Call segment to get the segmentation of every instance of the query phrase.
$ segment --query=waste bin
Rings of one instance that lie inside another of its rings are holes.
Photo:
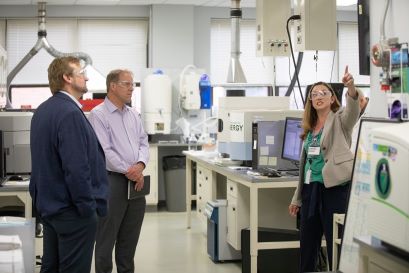
[[[165,190],[166,202],[168,211],[175,212],[181,212],[186,211],[186,175],[185,171],[186,167],[186,156],[173,155],[163,157],[163,165],[165,185]]]

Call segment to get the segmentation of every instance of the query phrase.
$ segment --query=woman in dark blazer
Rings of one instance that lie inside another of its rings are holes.
[[[311,272],[316,271],[317,260],[323,234],[325,234],[327,245],[328,259],[331,267],[332,255],[332,233],[333,213],[345,213],[347,199],[353,164],[353,155],[350,150],[352,130],[358,119],[360,110],[357,92],[352,75],[348,71],[347,65],[343,79],[343,83],[348,89],[347,103],[345,108],[341,108],[338,100],[333,90],[329,84],[322,82],[315,83],[311,88],[304,112],[303,123],[304,132],[301,137],[304,141],[300,163],[300,176],[298,185],[289,207],[289,213],[295,217],[300,210],[300,225],[300,272]]]

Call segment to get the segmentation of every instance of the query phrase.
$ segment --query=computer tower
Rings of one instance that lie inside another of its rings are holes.
[[[299,272],[299,248],[294,248],[292,249],[282,249],[258,250],[257,268],[257,273],[270,273],[272,272],[289,273]],[[273,241],[277,242],[282,241],[299,241],[299,231],[297,230],[266,228],[259,227],[258,232],[258,242],[264,242]],[[250,246],[250,233],[249,229],[242,229],[241,234],[242,269],[242,273],[250,273],[251,269]]]

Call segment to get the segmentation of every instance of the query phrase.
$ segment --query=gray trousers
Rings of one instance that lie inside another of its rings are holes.
[[[134,273],[134,260],[135,252],[138,241],[146,207],[146,202],[145,197],[131,200],[127,199],[127,191],[128,181],[125,176],[117,173],[109,173],[108,178],[110,185],[111,194],[109,202],[108,216],[99,218],[97,229],[95,251],[95,273],[111,273],[113,268],[112,257],[113,249],[115,245],[115,260],[118,273]]]

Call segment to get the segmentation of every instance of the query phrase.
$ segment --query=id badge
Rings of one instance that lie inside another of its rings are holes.
[[[320,153],[320,147],[318,146],[310,146],[308,149],[308,155],[311,156],[318,156]]]
[[[311,169],[308,169],[306,173],[305,182],[305,184],[310,184],[311,174]]]

